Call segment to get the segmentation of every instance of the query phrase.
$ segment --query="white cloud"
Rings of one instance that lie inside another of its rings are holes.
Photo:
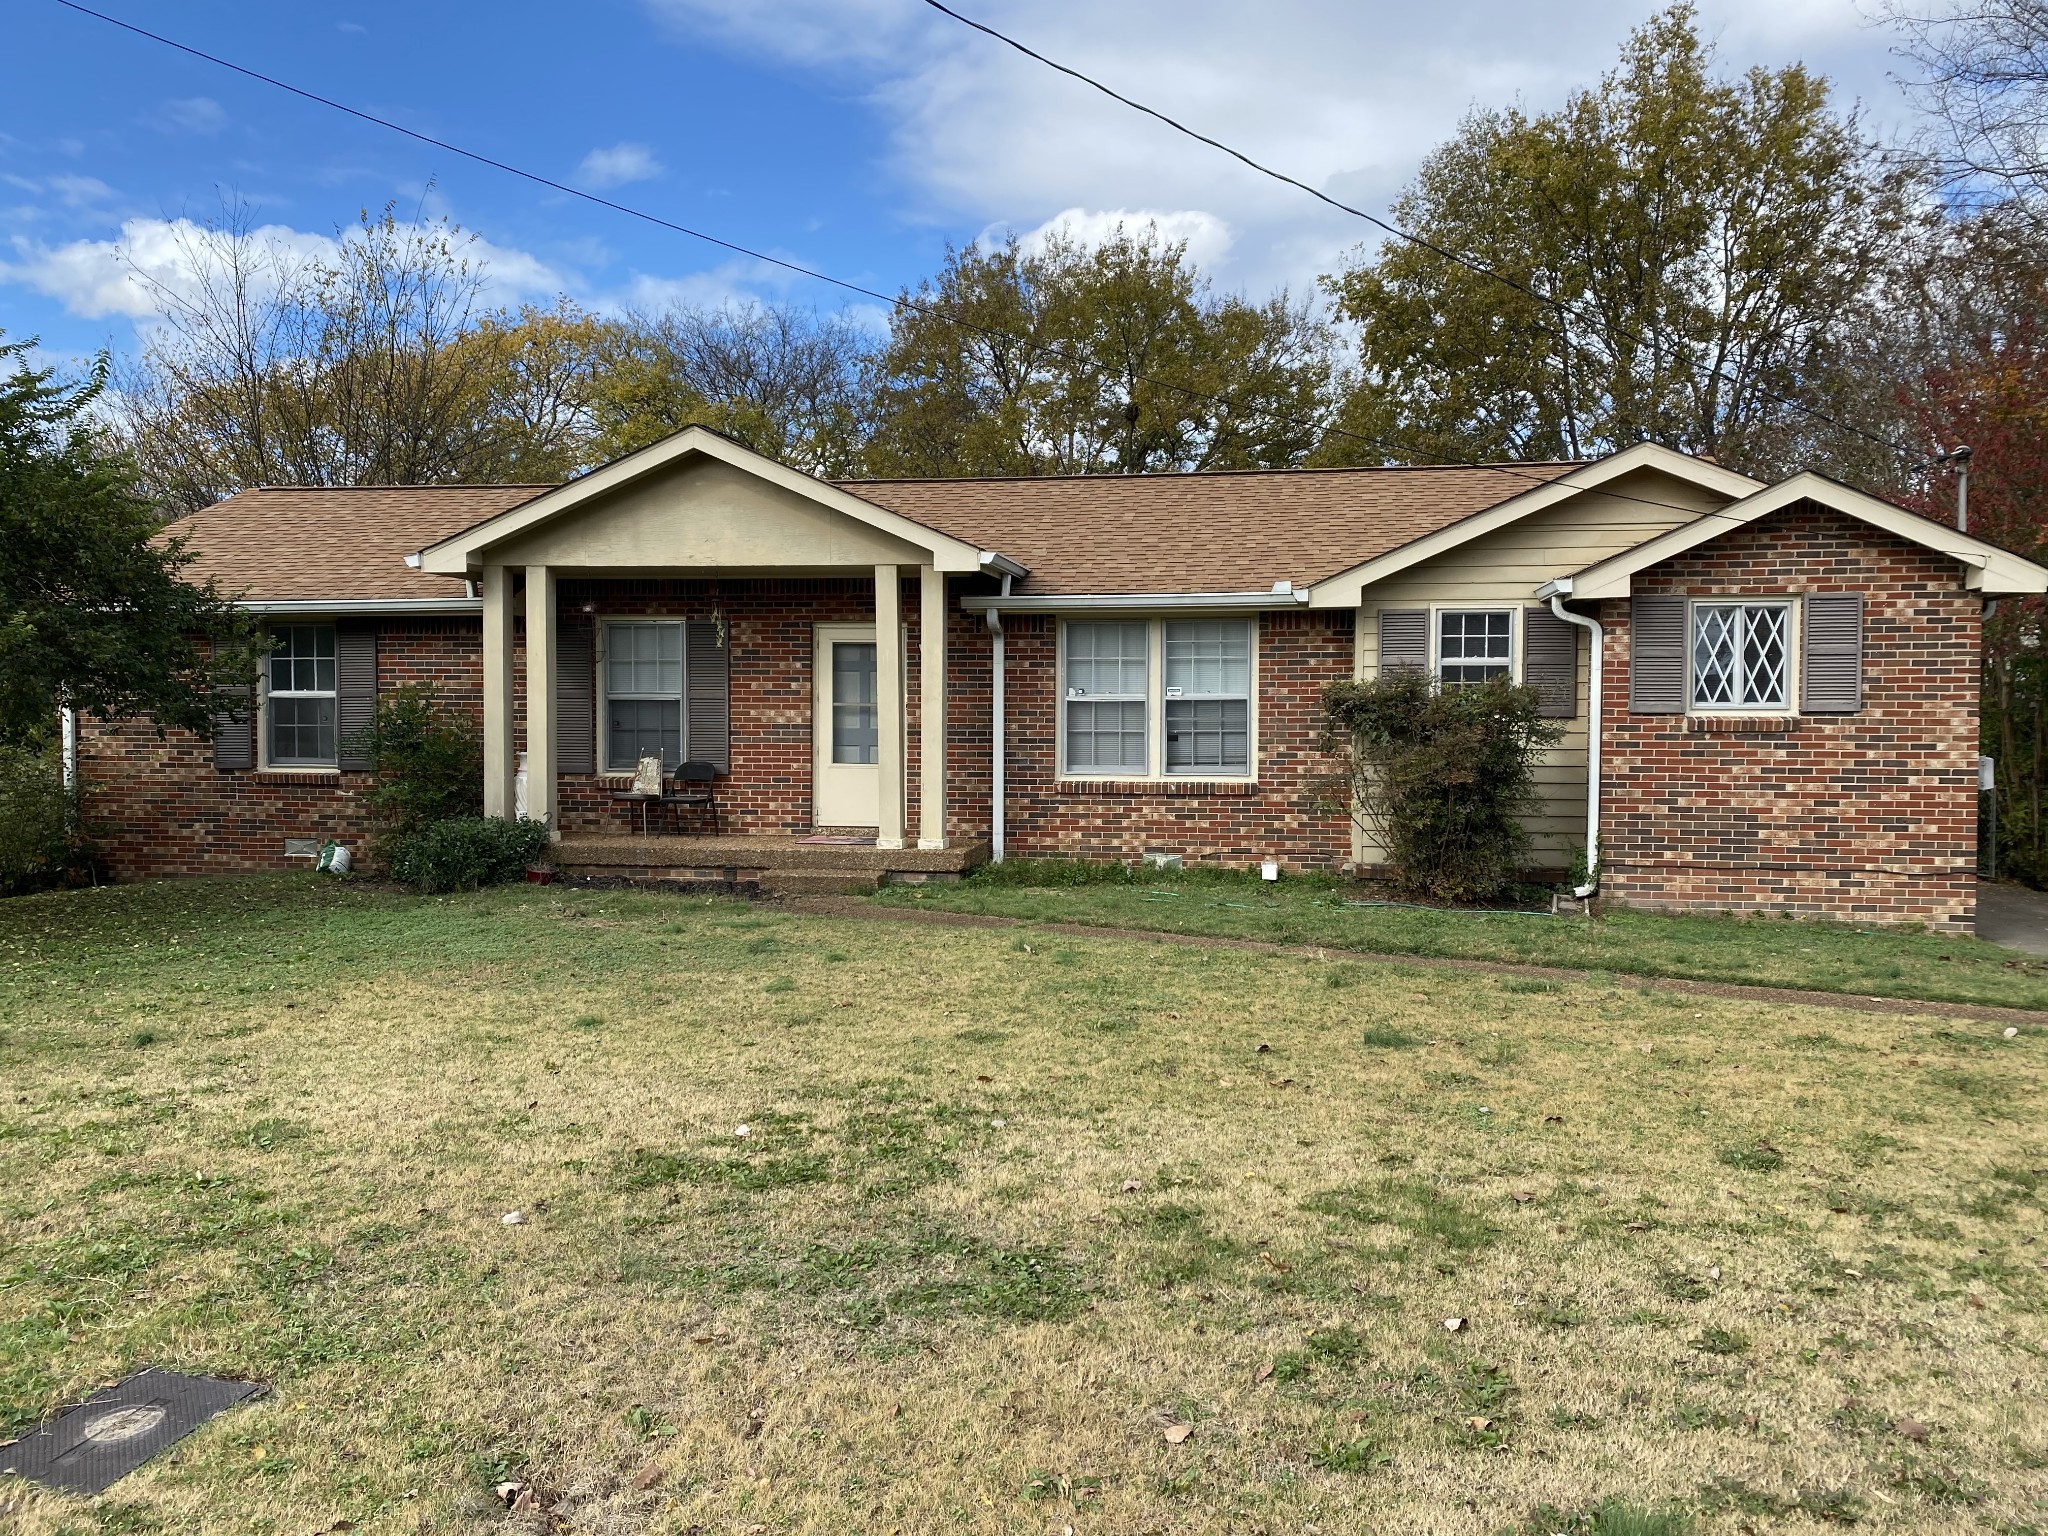
[[[1378,213],[1471,107],[1520,101],[1542,110],[1614,66],[1620,43],[1657,0],[1582,0],[1534,7],[1521,0],[1346,4],[1338,0],[1132,0],[1119,6],[1075,6],[1060,0],[975,0],[966,13],[1292,175]],[[1360,241],[1376,246],[1380,232],[1266,178],[910,0],[645,0],[651,11],[693,42],[710,33],[737,50],[829,76],[838,89],[857,88],[890,127],[892,168],[906,193],[901,215],[915,222],[1035,229],[1071,210],[1168,209],[1228,235],[1217,276],[1255,289],[1286,281],[1298,291]],[[1702,31],[1719,42],[1724,68],[1805,60],[1895,116],[1884,35],[1866,27],[1854,0],[1702,0]]]
[[[608,147],[593,148],[583,159],[576,172],[576,180],[586,186],[603,189],[656,178],[662,174],[663,167],[647,145],[635,143],[622,143]]]
[[[134,218],[123,222],[118,239],[79,239],[55,246],[18,235],[12,240],[12,260],[0,259],[0,283],[19,283],[59,302],[72,315],[87,319],[123,316],[144,327],[160,313],[156,286],[180,295],[194,291],[206,255],[207,229],[189,219]],[[573,279],[526,251],[478,240],[464,253],[485,272],[484,301],[493,304],[514,304],[526,300],[544,301],[577,286]],[[267,247],[274,259],[258,266],[274,268],[334,259],[340,250],[336,237],[274,224],[252,229],[249,237]]]
[[[153,125],[166,131],[183,132],[209,136],[219,132],[228,124],[227,114],[218,102],[208,97],[199,97],[167,100],[161,104],[153,118]]]
[[[1226,257],[1233,239],[1229,226],[1217,216],[1200,210],[1087,210],[1076,206],[1060,212],[1020,236],[1020,244],[1028,251],[1040,250],[1055,231],[1084,246],[1097,246],[1121,230],[1135,237],[1152,229],[1164,243],[1185,243],[1193,262],[1208,269]],[[989,245],[1007,236],[1008,229],[994,224],[977,237],[980,244]]]
[[[48,188],[57,194],[66,207],[78,208],[102,202],[114,196],[113,189],[97,178],[86,176],[57,176],[49,179]]]

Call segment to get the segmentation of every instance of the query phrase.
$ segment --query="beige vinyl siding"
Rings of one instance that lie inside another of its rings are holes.
[[[1451,549],[1365,589],[1356,629],[1356,674],[1361,680],[1377,675],[1378,617],[1380,609],[1503,608],[1516,609],[1516,667],[1520,673],[1521,609],[1536,604],[1535,590],[1546,581],[1576,572],[1727,503],[1723,497],[1655,470],[1644,470],[1597,491],[1588,492]],[[1531,837],[1531,863],[1540,868],[1565,868],[1584,845],[1590,651],[1582,632],[1577,648],[1575,717],[1552,722],[1565,728],[1564,740],[1538,766],[1539,806],[1523,822]],[[1354,857],[1362,864],[1382,862],[1383,854],[1362,831],[1354,831]],[[1432,657],[1437,640],[1432,618]]]

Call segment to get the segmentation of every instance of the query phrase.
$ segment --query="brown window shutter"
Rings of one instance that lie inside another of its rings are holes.
[[[1525,686],[1535,689],[1539,696],[1539,717],[1571,720],[1577,715],[1578,628],[1561,619],[1549,607],[1530,607],[1524,610],[1522,679]]]
[[[1379,675],[1384,676],[1395,670],[1410,669],[1428,670],[1430,666],[1429,643],[1429,615],[1427,610],[1382,610],[1378,613]]]
[[[730,774],[729,654],[724,623],[694,620],[686,626],[686,759],[714,764],[720,774]]]
[[[1682,595],[1635,596],[1631,603],[1631,646],[1630,711],[1644,714],[1672,714],[1685,712],[1687,673],[1687,601]]]
[[[377,700],[377,643],[375,626],[367,623],[341,624],[336,628],[337,696],[336,706],[338,767],[344,771],[368,771],[376,765],[366,737],[373,724]]]
[[[227,687],[217,690],[217,696],[223,706],[213,717],[213,763],[222,772],[254,769],[257,762],[255,738],[255,712],[250,706],[251,689],[244,687]]]
[[[1858,713],[1862,706],[1863,595],[1859,594],[1814,594],[1804,599],[1802,626],[1801,711],[1812,714]]]
[[[588,624],[567,625],[557,622],[556,695],[557,773],[587,775],[596,773],[596,733],[594,633]]]

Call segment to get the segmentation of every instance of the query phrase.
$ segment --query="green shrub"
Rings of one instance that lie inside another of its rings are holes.
[[[359,738],[379,773],[377,782],[363,797],[377,826],[386,856],[395,858],[396,845],[433,823],[482,815],[483,749],[481,732],[473,720],[441,710],[430,685],[406,685],[380,697],[371,726]]]
[[[477,816],[451,818],[430,822],[395,837],[391,843],[391,868],[394,878],[429,892],[462,891],[518,879],[549,843],[549,827],[545,820],[510,821]]]
[[[82,828],[77,795],[63,786],[60,763],[54,753],[19,747],[0,747],[0,895],[12,895],[90,879],[96,867],[95,850]]]
[[[1326,688],[1324,747],[1345,760],[1345,770],[1332,785],[1333,793],[1386,852],[1396,882],[1411,893],[1435,900],[1458,902],[1489,899],[1512,887],[1528,840],[1517,818],[1534,797],[1536,758],[1563,737],[1560,728],[1538,716],[1538,694],[1505,679],[1442,688],[1427,672],[1404,668],[1365,682],[1339,681]]]

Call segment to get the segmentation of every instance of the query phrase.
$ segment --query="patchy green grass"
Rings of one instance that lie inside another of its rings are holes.
[[[20,1531],[372,1531],[1164,1533],[1401,1530],[1684,1536],[1850,1522],[1882,1532],[2022,1531],[2047,1526],[2045,1035],[1956,1020],[1799,1008],[1401,966],[811,916],[704,899],[529,887],[433,900],[297,877],[69,893],[0,903],[0,1434],[145,1364],[259,1377],[273,1386],[92,1503],[27,1493]],[[490,1489],[529,1482],[552,1508],[507,1522]]]
[[[1291,877],[1270,884],[1236,871],[1194,869],[1178,873],[1134,871],[1053,861],[1018,861],[1013,865],[987,867],[957,884],[887,887],[872,899],[884,905],[998,915],[1028,920],[1260,940],[1380,954],[1509,962],[1633,976],[1663,977],[2048,1010],[2048,962],[1981,941],[1915,930],[1735,916],[1671,917],[1617,910],[1597,919],[1552,916],[1546,911],[1443,910],[1390,903],[1366,904],[1359,885],[1329,877]],[[1544,977],[1503,983],[1514,992],[1536,994],[1559,984]]]

